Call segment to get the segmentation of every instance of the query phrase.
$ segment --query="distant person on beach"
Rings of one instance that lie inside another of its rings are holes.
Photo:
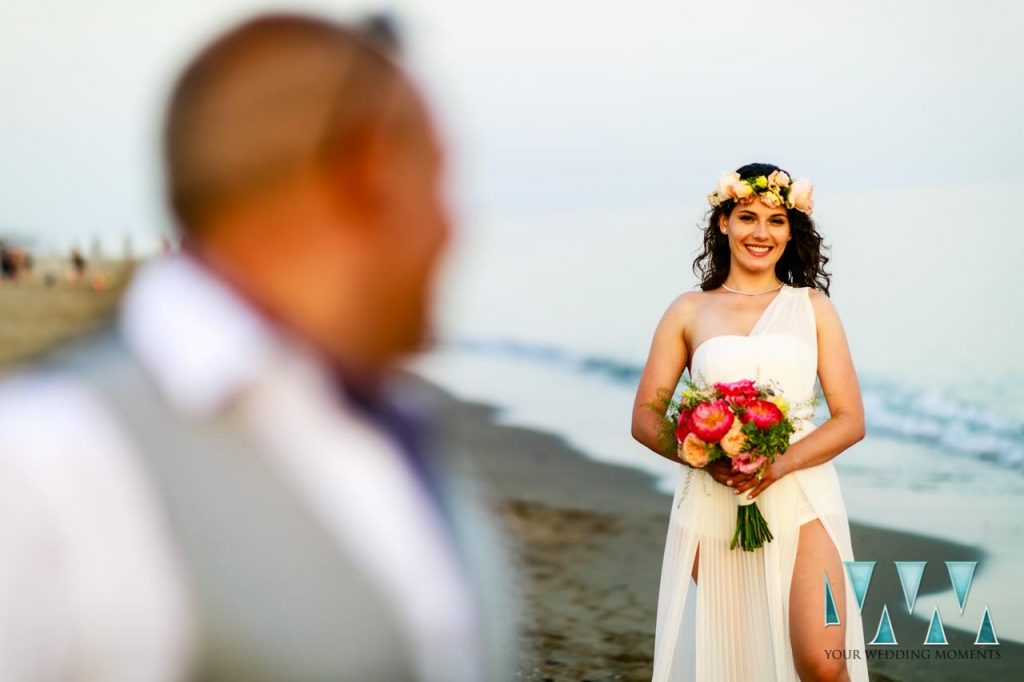
[[[14,279],[16,274],[16,266],[12,251],[2,242],[0,242],[0,278],[5,279]]]
[[[30,254],[23,249],[10,246],[0,241],[0,279],[5,280],[17,281],[27,275],[30,271],[32,267],[32,258]]]
[[[69,275],[68,279],[73,282],[81,281],[84,276],[87,266],[87,262],[84,256],[78,248],[73,248],[70,253],[69,260]]]
[[[306,16],[268,15],[243,23],[217,38],[193,59],[175,84],[163,129],[168,199],[182,233],[182,248],[142,266],[129,287],[117,325],[86,346],[0,384],[0,680],[426,680],[471,682],[507,679],[512,618],[495,535],[454,457],[435,449],[420,397],[394,370],[428,340],[435,278],[452,231],[443,198],[444,153],[420,93],[381,35]]]

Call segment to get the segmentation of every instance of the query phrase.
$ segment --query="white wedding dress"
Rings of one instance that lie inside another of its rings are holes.
[[[769,486],[755,500],[775,539],[753,552],[728,549],[735,529],[737,504],[733,490],[717,482],[703,470],[683,466],[673,502],[662,569],[657,616],[653,681],[658,682],[798,682],[789,635],[789,597],[801,521],[816,516],[821,520],[844,562],[853,560],[848,518],[834,465],[830,462],[793,472]],[[817,370],[817,344],[815,319],[808,288],[784,285],[747,335],[715,336],[697,346],[691,358],[691,375],[696,382],[728,382],[748,378],[761,382],[774,380],[789,402],[797,430],[790,439],[795,442],[815,429],[808,400],[813,396]],[[861,617],[845,571],[838,584],[845,585],[845,649],[859,651],[861,657],[846,659],[852,682],[868,682]],[[700,549],[697,585],[690,577],[698,544]]]

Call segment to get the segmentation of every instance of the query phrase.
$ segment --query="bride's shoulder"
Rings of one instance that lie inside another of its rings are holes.
[[[674,301],[684,305],[693,305],[702,300],[710,294],[698,288],[694,289],[688,290],[677,295]]]
[[[827,294],[820,290],[813,287],[806,286],[804,287],[800,287],[808,297],[811,303],[817,310],[826,307],[834,307],[830,298]]]
[[[841,325],[840,317],[838,312],[829,295],[818,289],[811,287],[803,287],[809,299],[819,331],[825,328],[833,327]]]
[[[702,304],[707,294],[700,290],[689,290],[676,295],[669,305],[665,313],[664,318],[671,320],[679,326],[686,326],[687,321],[693,318],[696,312]]]
[[[673,299],[669,306],[669,310],[679,314],[685,315],[692,312],[702,304],[708,294],[700,289],[695,289],[682,292]]]

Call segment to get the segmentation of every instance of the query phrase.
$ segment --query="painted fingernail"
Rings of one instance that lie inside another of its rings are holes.
[[[753,495],[751,494],[750,494],[746,497],[749,499],[753,499]]]

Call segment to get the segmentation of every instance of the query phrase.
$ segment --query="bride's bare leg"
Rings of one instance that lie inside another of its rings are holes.
[[[697,583],[698,572],[699,554],[700,548],[698,544],[695,554],[694,562],[691,574],[695,584]]]
[[[843,652],[845,647],[846,609],[845,582],[841,558],[820,520],[815,520],[801,525],[790,595],[790,634],[796,668],[802,682],[819,681],[849,682],[849,677]],[[826,570],[841,624],[824,626],[824,573]]]

